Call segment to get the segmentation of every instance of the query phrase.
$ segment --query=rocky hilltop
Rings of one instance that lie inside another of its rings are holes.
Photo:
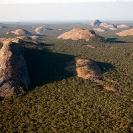
[[[71,30],[62,34],[56,38],[68,39],[77,40],[82,39],[88,41],[92,38],[95,37],[96,37],[96,35],[94,31],[92,30],[87,30],[79,28],[75,28]]]
[[[127,28],[131,28],[127,25],[125,24],[124,24],[117,25],[117,28],[121,29],[124,28],[122,29]]]
[[[126,28],[124,29],[128,29],[131,27],[125,24],[122,24],[116,25],[105,22],[106,21],[101,22],[101,21],[97,19],[93,21],[89,24],[92,26],[98,26],[112,30],[122,29]]]
[[[73,73],[75,75],[84,79],[89,80],[93,82],[100,83],[102,82],[102,73],[100,69],[93,60],[85,59],[79,58],[81,59],[75,59],[75,61],[73,61],[67,64],[66,68],[64,69],[66,70]]]
[[[43,34],[41,33],[47,30],[51,30],[53,29],[49,28],[41,26],[41,27],[36,28],[35,30],[36,34]]]
[[[133,29],[128,29],[130,30],[125,30],[118,33],[115,33],[119,36],[133,36]]]
[[[104,85],[104,80],[102,75],[102,71],[101,70],[98,66],[93,60],[89,59],[77,58],[79,59],[76,59],[72,61],[67,63],[67,65],[65,69],[66,70],[72,73],[73,73],[74,76],[80,77],[86,80],[88,80],[92,82],[96,83],[102,86],[103,88],[104,89],[115,92],[116,90],[117,89],[107,86]]]
[[[20,41],[21,40],[14,38],[16,39],[7,39],[3,40],[3,46],[0,50],[0,97],[5,97],[10,95],[14,93],[19,93],[19,87],[24,86],[28,86],[30,82],[27,69],[26,66],[24,58],[24,50]]]
[[[96,20],[92,21],[90,25],[93,26],[99,26],[101,24],[101,20],[100,22],[97,18]]]
[[[100,32],[104,32],[105,30],[101,28],[93,28],[93,30]]]
[[[18,30],[14,30],[6,33],[6,34],[10,34],[11,33],[17,35],[32,35],[29,31],[22,29],[16,29]]]

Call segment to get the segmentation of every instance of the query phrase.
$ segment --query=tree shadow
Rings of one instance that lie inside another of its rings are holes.
[[[115,67],[110,63],[100,62],[96,62],[97,66],[98,65],[102,72],[103,73],[107,72],[109,70],[115,69]]]
[[[46,47],[50,46],[54,46],[56,44],[52,44],[40,43],[39,41],[39,46],[45,47],[46,45]]]
[[[119,40],[117,39],[119,38],[107,38],[106,40],[107,42],[116,43],[127,43],[127,42]]]
[[[66,62],[70,62],[69,61],[74,59],[74,56],[64,54],[54,53],[51,52],[45,49],[40,50],[38,49],[34,49],[26,48],[25,55],[25,59],[26,63],[30,78],[31,83],[30,88],[31,89],[37,86],[41,86],[47,83],[51,83],[52,82],[57,81],[68,78],[69,77],[73,75],[66,71],[64,69],[66,65]]]

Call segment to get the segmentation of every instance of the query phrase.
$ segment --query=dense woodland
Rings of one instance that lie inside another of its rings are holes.
[[[14,95],[3,99],[0,103],[0,132],[3,133],[53,133],[129,133],[133,132],[133,60],[133,36],[124,37],[120,37],[114,34],[119,31],[107,31],[103,33],[97,33],[106,39],[98,38],[87,42],[83,40],[76,41],[57,39],[57,36],[75,27],[80,27],[88,29],[92,29],[92,27],[87,24],[77,23],[79,24],[69,24],[48,24],[47,26],[54,30],[45,31],[38,42],[38,44],[28,41],[22,42],[25,49],[25,59],[31,82],[30,86],[27,88],[24,87],[20,88],[21,92],[18,96]],[[66,63],[74,59],[76,57],[85,58],[94,60],[101,69],[104,78],[105,84],[118,90],[115,92],[104,90],[102,86],[79,78],[64,70]],[[10,29],[6,28],[4,30],[0,29],[0,37],[10,37],[12,36],[4,34]],[[31,24],[27,24],[20,25],[19,23],[18,26],[33,32],[34,30],[30,28]],[[95,47],[94,49],[89,47],[86,45],[91,45]],[[60,32],[58,28],[63,28]],[[39,25],[35,24],[35,28]],[[8,28],[9,24],[6,25]]]

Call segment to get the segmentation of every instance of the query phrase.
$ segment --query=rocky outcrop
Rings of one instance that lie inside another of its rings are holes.
[[[86,80],[88,80],[92,82],[96,83],[103,87],[103,89],[110,91],[116,92],[117,91],[116,89],[105,85],[105,82],[103,78],[102,73],[100,69],[94,61],[89,59],[78,58],[78,59],[73,60],[75,61],[68,62],[66,68],[64,69],[72,73],[73,73],[74,76],[77,76],[82,78]]]
[[[106,28],[117,28],[117,26],[106,22],[102,22],[97,19],[98,20],[95,20],[92,22],[91,23],[92,26],[100,26]]]
[[[93,82],[97,82],[97,83],[101,82],[102,77],[102,73],[100,69],[96,64],[94,61],[86,59],[77,59],[76,62],[76,70],[78,78],[79,77],[83,77],[81,78],[87,79]]]
[[[101,28],[93,28],[94,30],[100,32],[104,32],[105,30]]]
[[[36,28],[35,30],[36,34],[43,34],[41,33],[47,30],[51,30],[53,29],[49,28],[41,26],[41,27]]]
[[[118,29],[116,28],[109,28],[109,29],[114,31]]]
[[[17,35],[22,35],[20,36],[25,35],[32,35],[29,31],[22,29],[16,29],[18,30],[14,30],[6,33],[6,34],[10,34],[11,33]]]
[[[93,26],[98,26],[102,23],[97,19],[93,21],[92,21],[90,25]]]
[[[87,80],[89,80],[93,82],[100,83],[102,82],[102,73],[100,69],[93,60],[85,59],[76,59],[76,60],[69,63],[67,65],[65,69],[66,70],[73,73],[74,75],[78,75],[77,76]]]
[[[98,26],[102,26],[103,27],[108,25],[108,23],[106,22],[100,22],[102,23]]]
[[[125,24],[124,24],[117,25],[117,28],[122,29],[126,28],[124,29],[129,28],[131,28],[127,25]]]
[[[82,39],[87,41],[94,37],[96,37],[96,35],[94,31],[92,30],[87,30],[79,28],[75,28],[71,30],[62,34],[56,38],[68,39],[77,40]]]
[[[111,24],[110,24],[106,22],[102,22],[99,26],[101,26],[105,28],[116,28],[118,26]]]
[[[130,30],[125,30],[121,32],[117,33],[115,33],[119,36],[133,36],[133,29],[128,29]]]
[[[5,39],[3,42],[3,46],[0,51],[0,97],[5,97],[10,95],[14,93],[19,93],[19,87],[24,86],[28,86],[30,82],[27,69],[26,66],[24,58],[24,50],[22,46],[22,44],[19,39]]]

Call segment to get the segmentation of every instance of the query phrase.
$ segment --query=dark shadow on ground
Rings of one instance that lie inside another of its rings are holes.
[[[97,66],[98,65],[102,72],[103,73],[107,72],[108,70],[115,69],[115,67],[110,63],[100,62],[96,62]]]
[[[55,53],[53,53],[45,49],[40,50],[38,49],[34,49],[26,48],[25,55],[25,59],[26,63],[30,78],[31,84],[30,88],[32,89],[33,88],[37,86],[41,86],[47,83],[51,83],[52,82],[57,81],[68,78],[69,77],[73,75],[66,71],[64,69],[66,65],[66,62],[70,62],[69,61],[74,59],[74,57],[70,55]]]
[[[119,38],[107,38],[106,40],[107,42],[116,43],[127,43],[127,42],[119,40],[117,39]]]

